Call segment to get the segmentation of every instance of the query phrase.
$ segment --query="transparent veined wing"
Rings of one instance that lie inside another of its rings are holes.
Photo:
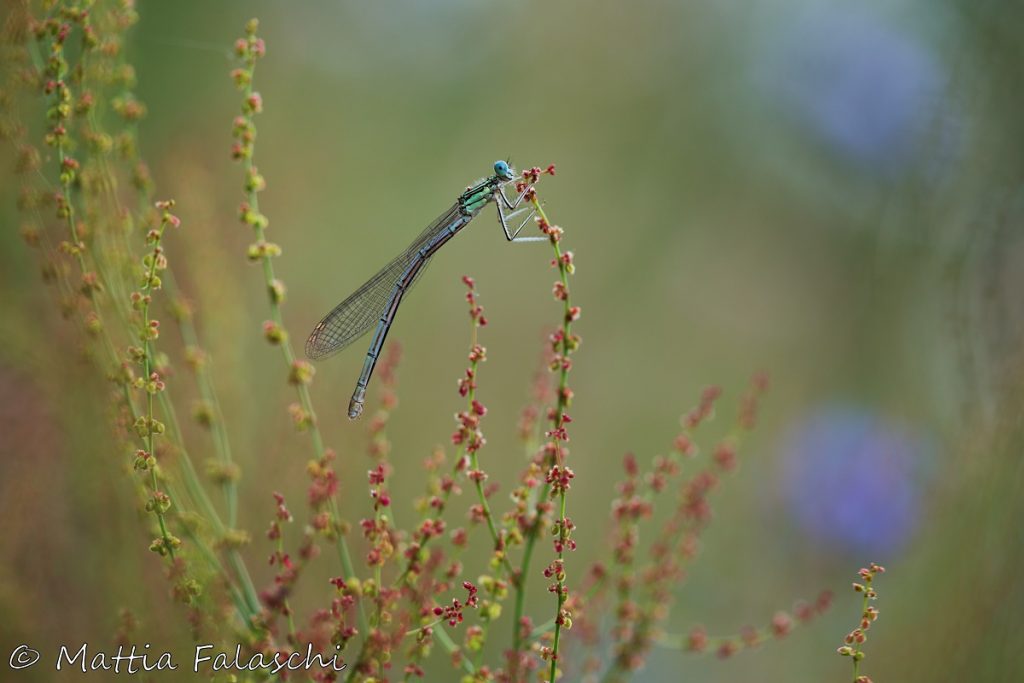
[[[418,252],[439,233],[461,217],[461,206],[457,201],[452,207],[424,229],[408,247],[326,315],[316,326],[310,335],[305,346],[306,355],[313,360],[319,360],[333,355],[367,333],[378,321],[385,311],[395,286],[410,264],[419,257]],[[410,288],[419,279],[429,262],[428,258],[410,284]]]

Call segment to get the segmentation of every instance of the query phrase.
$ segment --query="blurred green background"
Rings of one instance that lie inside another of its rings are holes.
[[[141,2],[129,49],[148,111],[140,136],[160,197],[176,197],[183,226],[168,247],[208,348],[237,457],[244,470],[241,522],[256,538],[246,553],[261,585],[270,579],[264,531],[273,512],[270,490],[281,490],[301,509],[309,451],[284,410],[293,399],[277,352],[260,337],[267,313],[261,277],[243,258],[251,235],[236,223],[242,173],[229,158],[230,124],[240,100],[228,77],[230,46],[249,16],[258,16],[269,50],[255,77],[265,102],[255,157],[269,185],[260,204],[285,254],[274,265],[290,290],[285,319],[297,344],[321,316],[407,244],[462,188],[507,155],[519,166],[558,164],[541,193],[578,262],[572,286],[584,344],[575,359],[570,514],[580,525],[569,577],[604,552],[605,520],[625,450],[644,458],[667,451],[683,414],[708,383],[726,389],[715,434],[726,428],[750,373],[764,368],[774,380],[739,473],[722,490],[705,546],[666,627],[681,632],[700,621],[714,634],[731,633],[825,587],[838,591],[832,612],[790,638],[725,662],[656,649],[638,680],[848,681],[848,662],[833,654],[860,609],[848,581],[869,560],[888,566],[864,670],[877,681],[1022,680],[1024,665],[1019,569],[1022,561],[1021,368],[1024,191],[1024,6],[998,2],[768,2],[510,3],[436,2]],[[106,428],[102,381],[71,352],[78,343],[39,281],[35,257],[18,239],[10,149],[5,147],[0,255],[0,525],[0,646],[26,641],[45,651],[62,642],[110,641],[122,605],[141,615],[140,635],[162,647],[189,642],[183,614],[170,601]],[[493,481],[511,482],[523,463],[515,428],[546,333],[559,317],[545,245],[507,245],[490,210],[441,252],[405,304],[388,341],[403,344],[398,409],[391,423],[394,499],[404,503],[422,491],[421,459],[449,439],[469,340],[460,275],[474,275],[489,319],[479,397],[489,406],[482,462]],[[352,520],[365,514],[366,426],[343,418],[365,345],[318,365],[313,394],[328,441],[339,453],[344,512]],[[196,395],[184,372],[171,383],[184,408]],[[552,606],[538,582],[530,612],[545,620]],[[338,574],[337,560],[324,552],[322,575]],[[299,610],[323,603],[318,585]],[[397,506],[398,522],[412,520],[412,508]]]

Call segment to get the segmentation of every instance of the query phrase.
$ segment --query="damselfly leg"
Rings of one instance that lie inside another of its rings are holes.
[[[503,187],[495,190],[499,200],[495,202],[499,219],[508,242],[530,242],[545,241],[546,237],[538,236],[518,237],[520,232],[535,214],[536,210],[532,209],[525,219],[513,230],[509,229],[508,222],[530,208],[516,209],[533,186],[531,184],[519,194],[514,201],[510,201],[504,193]],[[512,213],[506,214],[506,209]]]

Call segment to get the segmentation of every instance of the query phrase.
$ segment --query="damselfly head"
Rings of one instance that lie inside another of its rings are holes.
[[[495,175],[503,180],[510,181],[515,179],[515,174],[509,163],[503,160],[497,160],[494,165],[494,171]]]

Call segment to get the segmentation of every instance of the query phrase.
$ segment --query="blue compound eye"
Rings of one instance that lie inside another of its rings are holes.
[[[497,176],[511,180],[513,176],[511,169],[506,161],[500,160],[494,163],[494,171]]]

